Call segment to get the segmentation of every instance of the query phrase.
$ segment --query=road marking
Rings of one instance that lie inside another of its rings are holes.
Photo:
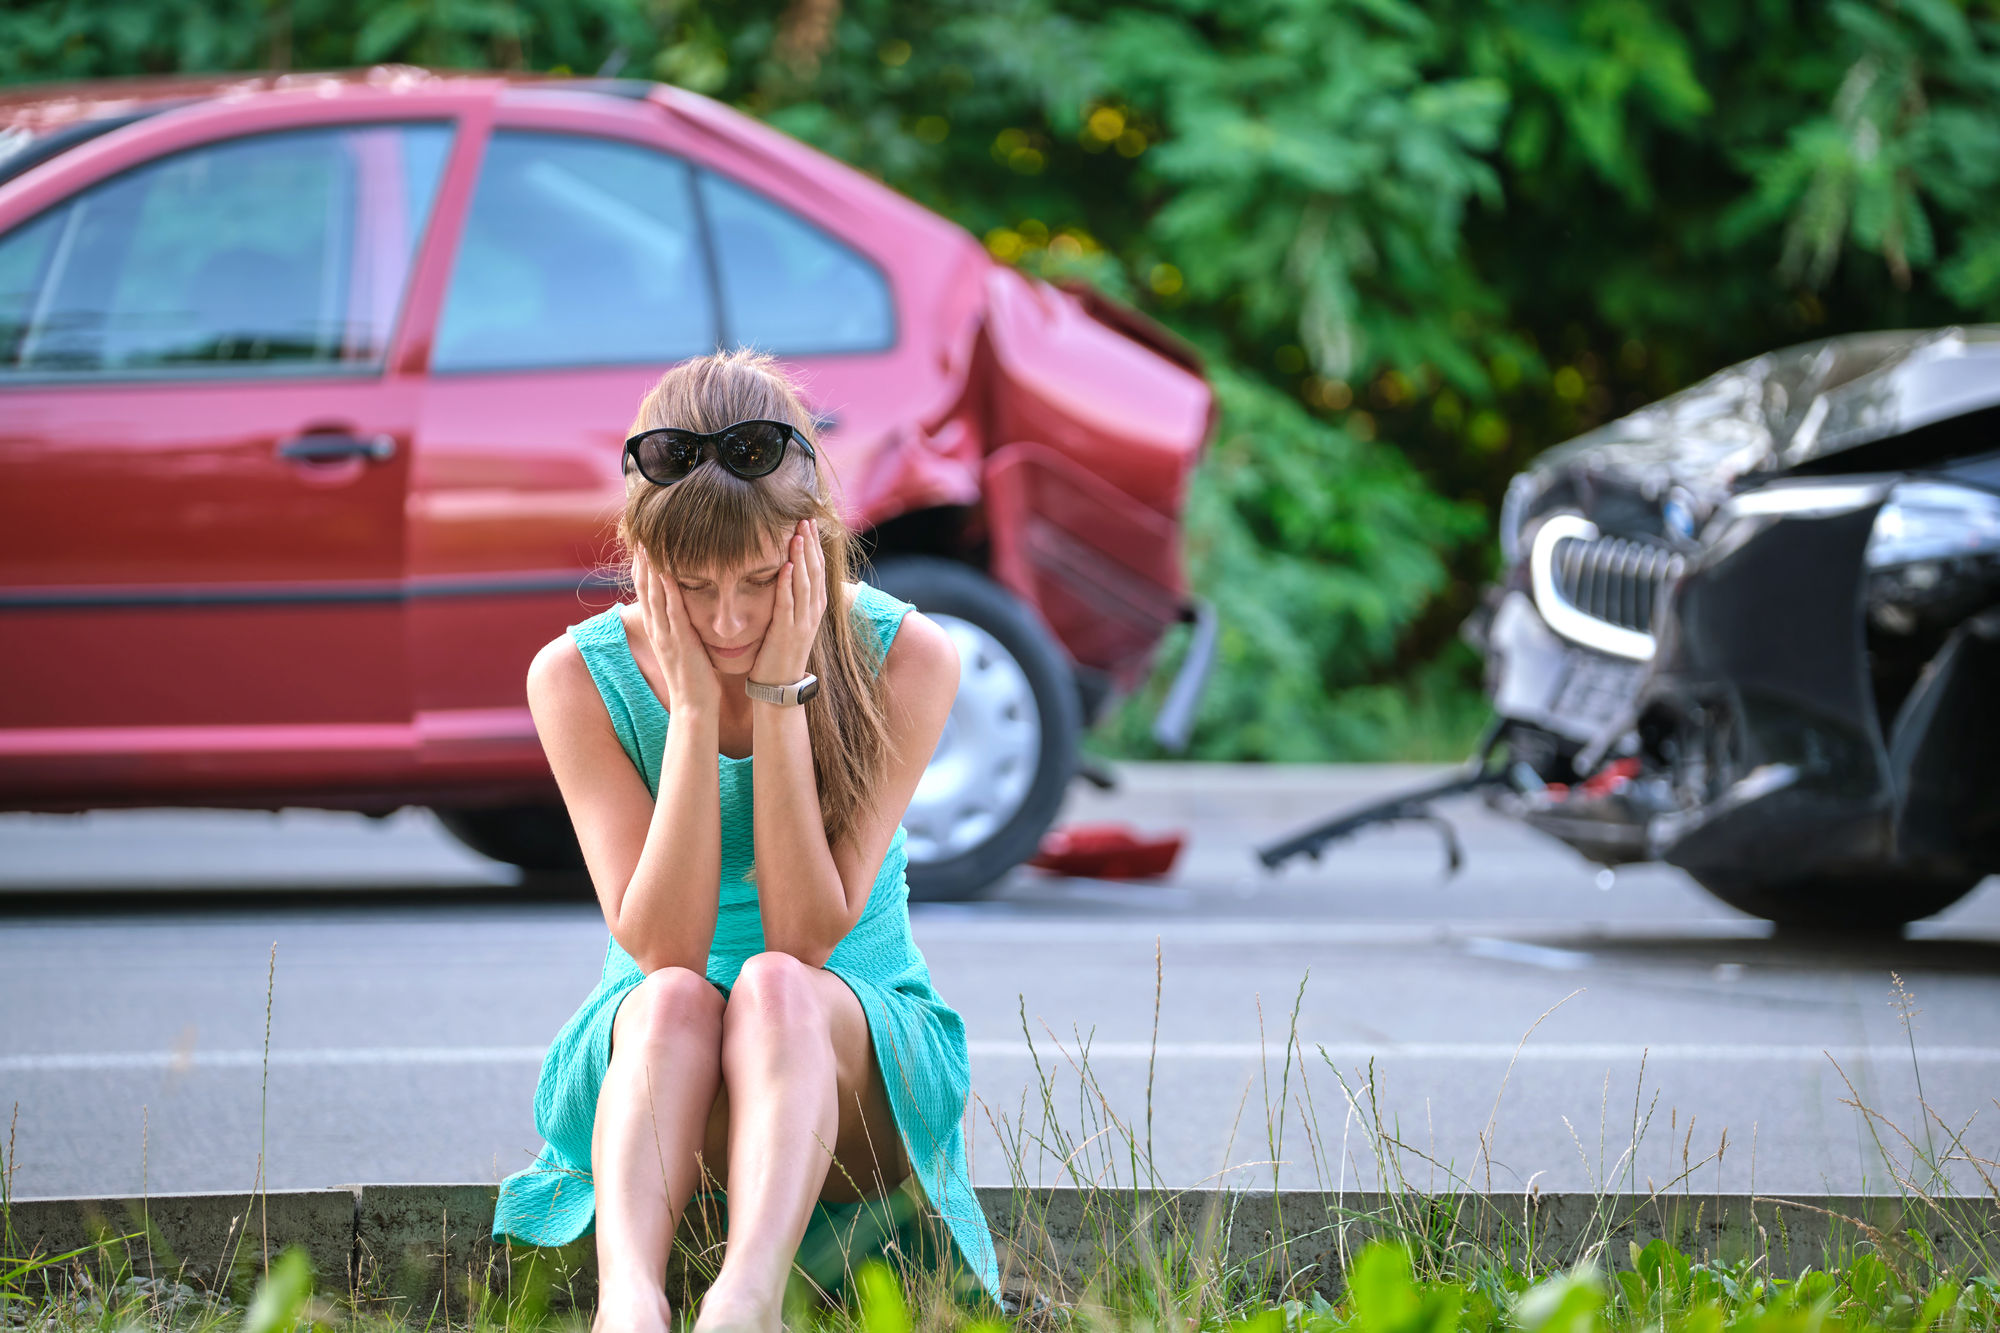
[[[1516,1045],[1510,1042],[1313,1043],[1300,1042],[1310,1059],[1322,1053],[1336,1061],[1365,1061],[1369,1059],[1466,1060],[1505,1060],[1517,1057],[1523,1062],[1639,1061],[1676,1060],[1751,1062],[1816,1061],[1830,1057],[1843,1063],[1863,1061],[1909,1061],[1910,1049],[1903,1045],[1873,1046],[1677,1043],[1585,1043]],[[1273,1061],[1283,1060],[1282,1048],[1274,1044],[1266,1049],[1253,1042],[1160,1042],[1156,1051],[1162,1060],[1255,1059],[1266,1050]],[[1919,1063],[1960,1064],[2000,1064],[2000,1048],[1970,1046],[1918,1047]],[[1146,1060],[1152,1047],[1147,1042],[1095,1041],[1088,1048],[1090,1060]],[[1024,1041],[969,1041],[971,1054],[988,1058],[1029,1058],[1030,1050]],[[1035,1044],[1043,1060],[1064,1058],[1050,1043]],[[1063,1044],[1072,1054],[1079,1048],[1072,1040]]]
[[[922,948],[939,943],[990,945],[997,941],[1031,943],[1044,950],[1054,947],[1087,947],[1106,942],[1151,945],[1156,935],[1168,942],[1211,944],[1457,945],[1472,937],[1524,936],[1566,943],[1581,939],[1610,946],[1643,945],[1661,940],[1761,944],[1769,941],[1770,925],[1746,918],[1681,920],[1663,918],[1614,922],[1585,932],[1567,920],[1469,919],[1446,923],[1406,920],[1344,921],[1292,918],[1050,916],[1047,912],[1003,902],[962,904],[913,904],[911,911],[912,932]]]
[[[239,1050],[56,1053],[0,1056],[0,1073],[81,1072],[144,1070],[262,1068],[266,1057],[260,1049]],[[328,1048],[271,1051],[268,1060],[272,1067],[305,1067],[541,1064],[547,1049],[542,1047],[431,1047],[427,1048]]]
[[[1749,1063],[1815,1062],[1829,1058],[1847,1065],[1864,1061],[1899,1065],[1912,1059],[1908,1046],[1600,1042],[1530,1044],[1517,1050],[1523,1063],[1678,1061]],[[65,1052],[0,1056],[0,1074],[262,1068],[266,1056],[258,1049],[197,1051]],[[269,1065],[280,1068],[397,1066],[540,1065],[545,1047],[321,1048],[271,1051]],[[1517,1047],[1511,1042],[1303,1043],[1307,1059],[1317,1060],[1321,1051],[1334,1062],[1364,1062],[1368,1060],[1501,1061],[1516,1058]],[[1250,1042],[1162,1042],[1097,1040],[1088,1047],[1092,1062],[1254,1060],[1265,1052],[1274,1062],[1283,1060],[1283,1048]],[[971,1056],[982,1059],[1027,1061],[1034,1054],[1053,1067],[1067,1064],[1078,1048],[1068,1041],[1060,1051],[1053,1043],[1012,1040],[971,1040],[968,1045]],[[1918,1047],[1918,1065],[2000,1065],[2000,1047]]]

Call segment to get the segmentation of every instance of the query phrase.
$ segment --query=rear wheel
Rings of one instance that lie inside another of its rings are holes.
[[[492,859],[516,865],[529,872],[560,872],[584,870],[585,865],[566,809],[560,803],[465,809],[437,809],[433,811],[445,828],[469,848]]]
[[[1947,875],[1886,869],[1866,872],[1796,876],[1762,876],[1706,871],[1694,876],[1703,888],[1730,906],[1788,929],[1821,931],[1886,932],[1941,911],[1968,895],[1984,878],[1976,874]]]
[[[1075,769],[1082,725],[1076,684],[1066,656],[1036,616],[1019,600],[973,568],[940,558],[910,556],[882,558],[868,576],[874,586],[912,604],[947,631],[958,648],[961,665],[958,692],[943,734],[904,817],[911,898],[921,901],[965,900],[976,896],[1033,853],[1053,820]]]

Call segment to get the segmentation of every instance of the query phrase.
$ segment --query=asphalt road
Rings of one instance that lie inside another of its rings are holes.
[[[1787,940],[1711,901],[1676,871],[1625,870],[1610,884],[1569,852],[1465,802],[1455,807],[1467,865],[1449,880],[1435,832],[1414,826],[1370,833],[1326,858],[1267,876],[1250,858],[1255,843],[1432,770],[1130,767],[1115,795],[1078,786],[1065,816],[1186,830],[1190,842],[1173,876],[1153,885],[1064,880],[1023,869],[982,904],[915,907],[912,920],[940,990],[965,1016],[974,1059],[974,1172],[980,1183],[1129,1181],[1148,1141],[1162,1182],[1372,1186],[1385,1169],[1425,1188],[1461,1183],[1501,1190],[1667,1185],[1779,1193],[1890,1188],[1926,1154],[2000,1155],[2000,878],[1902,940],[1863,945]],[[464,852],[420,810],[379,821],[296,810],[278,815],[149,811],[81,816],[0,816],[0,1117],[8,1116],[14,1197],[251,1188],[261,1159],[272,1189],[364,1182],[497,1180],[536,1152],[530,1100],[544,1045],[597,980],[606,934],[595,904]],[[1900,1018],[1891,972],[1901,975],[1915,1018]]]

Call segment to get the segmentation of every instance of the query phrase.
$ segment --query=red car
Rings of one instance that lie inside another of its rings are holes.
[[[853,523],[873,536],[873,581],[939,619],[958,639],[965,667],[953,717],[905,822],[918,895],[970,895],[1033,851],[1077,765],[1078,731],[1105,699],[1138,683],[1165,628],[1192,618],[1199,632],[1159,729],[1184,736],[1212,644],[1212,621],[1185,596],[1179,523],[1188,475],[1212,426],[1214,402],[1192,354],[1142,316],[996,265],[971,236],[876,182],[713,101],[653,82],[521,79],[380,68],[360,72],[39,86],[0,95],[0,809],[53,811],[124,805],[308,806],[382,813],[420,803],[480,852],[533,869],[580,864],[524,700],[524,670],[539,645],[615,598],[608,561],[622,440],[641,392],[675,359],[745,342],[776,353],[804,376]]]

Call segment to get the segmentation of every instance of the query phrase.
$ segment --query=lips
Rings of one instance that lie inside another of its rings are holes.
[[[748,652],[753,645],[748,644],[733,648],[725,648],[709,645],[712,652],[725,657],[736,657]]]

